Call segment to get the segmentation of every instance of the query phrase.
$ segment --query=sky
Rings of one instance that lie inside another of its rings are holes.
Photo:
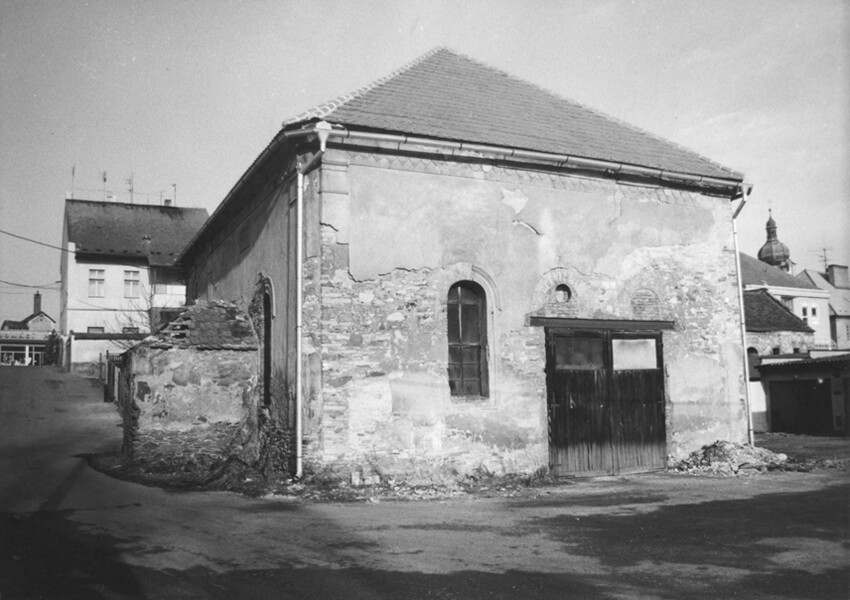
[[[764,241],[769,208],[798,268],[823,269],[823,248],[830,263],[850,264],[850,3],[845,0],[628,0],[588,1],[544,0],[384,1],[92,0],[0,0],[0,230],[50,245],[60,245],[64,202],[73,189],[76,198],[130,200],[127,181],[132,175],[135,203],[159,203],[161,198],[174,198],[178,206],[205,207],[211,213],[287,118],[381,78],[437,46],[445,46],[675,142],[745,174],[755,188],[737,223],[741,250],[754,256]],[[60,251],[0,233],[0,319],[23,319],[32,312],[32,292],[41,290],[44,310],[58,321]]]

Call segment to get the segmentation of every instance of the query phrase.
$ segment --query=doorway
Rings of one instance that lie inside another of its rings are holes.
[[[549,432],[550,466],[554,476],[597,475],[647,471],[664,468],[666,461],[665,400],[662,354],[662,337],[660,332],[580,331],[546,327],[546,371]]]

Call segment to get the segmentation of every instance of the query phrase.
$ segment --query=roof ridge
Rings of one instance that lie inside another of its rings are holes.
[[[123,202],[115,202],[103,200],[69,198],[65,198],[65,203],[84,203],[108,206],[116,206],[136,208],[167,209],[170,211],[179,210],[188,210],[205,211],[208,209],[201,207],[175,206],[168,206],[157,204],[147,204]]]
[[[377,88],[442,51],[453,51],[443,46],[437,46],[395,70],[347,94],[341,95],[283,121],[282,127],[314,118],[320,119],[336,110],[345,104]]]

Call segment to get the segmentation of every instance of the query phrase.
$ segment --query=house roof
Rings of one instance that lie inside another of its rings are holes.
[[[41,316],[45,317],[54,323],[57,322],[53,318],[43,311],[38,312],[34,313],[29,316],[25,319],[24,319],[23,323],[27,324],[36,318]]]
[[[800,280],[811,283],[818,288],[829,292],[829,305],[832,314],[842,317],[850,317],[850,289],[836,288],[830,283],[825,274],[812,270],[807,269],[796,276]]]
[[[154,335],[152,345],[158,347],[173,347],[184,348],[193,347],[200,350],[254,350],[258,348],[258,342],[250,320],[235,304],[223,301],[212,301],[208,302],[199,302],[189,307]]]
[[[746,330],[752,332],[794,331],[810,333],[814,331],[804,322],[790,311],[764,289],[744,291],[744,307],[746,326]]]
[[[692,151],[499,70],[445,48],[436,48],[403,68],[357,91],[323,104],[284,122],[285,129],[306,121],[322,119],[330,123],[350,127],[395,132],[442,139],[492,145],[608,161],[685,174],[742,181],[743,176]]]
[[[818,288],[809,282],[800,279],[776,267],[766,264],[756,258],[740,252],[741,274],[743,285],[764,285],[776,287],[782,287],[806,289],[816,289]]]
[[[143,236],[150,236],[150,249],[149,264],[156,266],[172,266],[181,250],[202,226],[208,216],[206,209],[196,208],[170,207],[68,199],[65,206],[65,216],[68,229],[68,240],[76,244],[76,253],[100,257],[145,259],[149,253]]]
[[[24,319],[19,321],[15,320],[4,320],[0,329],[5,330],[29,330],[29,322],[42,315],[54,323],[57,321],[43,311],[38,312],[34,313]]]
[[[788,371],[796,369],[805,368],[809,370],[819,367],[836,367],[843,370],[850,369],[850,354],[842,354],[838,356],[829,356],[797,360],[791,360],[761,364],[757,367],[760,371],[767,370]]]

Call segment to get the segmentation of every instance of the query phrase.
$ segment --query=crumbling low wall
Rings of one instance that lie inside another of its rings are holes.
[[[256,352],[239,350],[201,350],[194,348],[158,348],[155,343],[145,342],[125,353],[118,402],[123,419],[124,435],[123,451],[127,458],[145,463],[146,468],[156,471],[181,471],[202,477],[218,464],[233,456],[249,464],[257,459],[256,422],[256,388],[258,369]]]

